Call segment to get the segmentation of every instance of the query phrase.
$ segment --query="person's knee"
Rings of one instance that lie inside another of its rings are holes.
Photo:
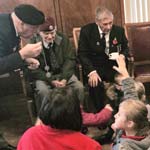
[[[48,94],[49,92],[49,88],[47,84],[43,81],[37,80],[36,83],[36,91],[38,95],[44,96]]]
[[[84,90],[85,92],[84,87],[82,83],[79,83],[74,86],[75,89],[78,93],[78,97],[81,103],[83,102],[85,95],[85,94]]]
[[[79,83],[76,84],[75,87],[77,89],[80,91],[83,91],[84,89],[84,88],[83,84],[79,82]]]
[[[48,95],[49,91],[48,89],[44,88],[43,89],[39,89],[38,92],[39,95],[44,96]]]
[[[48,96],[49,94],[49,90],[44,88],[45,89],[38,89],[36,92],[34,97],[35,99],[36,111],[39,112],[41,106],[44,99],[44,97]]]

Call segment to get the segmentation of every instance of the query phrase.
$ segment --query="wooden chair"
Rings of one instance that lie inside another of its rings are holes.
[[[6,104],[5,102],[2,106],[4,105],[4,109],[8,109],[8,112],[4,112],[3,116],[8,116],[9,118],[8,114],[11,113],[12,115],[12,116],[17,114],[17,112],[19,113],[23,113],[25,115],[29,115],[30,119],[33,124],[34,120],[31,109],[31,97],[30,99],[27,95],[26,82],[24,76],[23,71],[19,70],[16,71],[0,75],[0,96],[2,101],[6,99]],[[7,99],[9,99],[9,97],[12,97],[12,100],[15,96],[15,103],[17,100],[18,104],[16,104],[11,101],[8,103],[7,104]],[[16,107],[15,112],[13,110],[12,112],[14,106]],[[20,106],[22,106],[22,112],[21,109],[19,107]]]
[[[78,55],[78,44],[80,33],[81,28],[80,27],[77,27],[73,28],[73,39],[76,52],[76,55]],[[79,79],[82,83],[83,81],[83,74],[82,70],[83,72],[81,64],[78,62],[77,66],[79,71]]]
[[[28,111],[31,121],[32,124],[36,123],[35,122],[35,118],[36,120],[35,115],[36,117],[35,112],[36,114],[35,110],[34,97],[33,99],[34,92],[35,92],[33,88],[33,84],[32,81],[29,80],[27,76],[26,78],[27,74],[26,76],[25,73],[22,71],[20,71],[20,75],[21,79],[22,87],[25,98],[26,96],[27,104]],[[21,39],[21,47],[22,47],[28,43],[28,40],[24,39]]]
[[[135,78],[135,80],[142,81],[140,82],[145,83],[150,82],[150,22],[147,22],[143,23],[129,23],[125,24],[125,28],[127,37],[129,42],[129,47],[131,51],[132,59],[132,63],[130,67],[130,72],[131,76]]]
[[[29,90],[27,84],[27,82],[25,78],[23,70],[19,69],[18,69],[16,70],[15,70],[11,72],[0,75],[0,97],[2,98],[7,96],[16,95],[16,97],[19,97],[17,98],[22,100],[20,100],[20,104],[22,101],[22,106],[25,102],[26,104],[26,106],[24,106],[28,112],[30,118],[32,123],[34,123],[35,117],[33,115],[32,105],[33,101],[31,97],[28,96],[28,92]],[[20,48],[21,46],[22,48],[23,44],[21,39],[21,43]]]
[[[74,28],[73,29],[73,35],[74,43],[76,50],[78,49],[78,42],[80,34],[81,27],[80,29],[80,27],[76,27]],[[76,51],[76,52],[77,52],[78,51]]]

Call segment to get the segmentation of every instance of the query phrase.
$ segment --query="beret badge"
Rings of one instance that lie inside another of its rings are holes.
[[[50,32],[52,30],[54,30],[54,26],[52,25],[50,25],[49,28]]]

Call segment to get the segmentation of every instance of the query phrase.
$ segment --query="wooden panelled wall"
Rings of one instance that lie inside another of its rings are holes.
[[[27,3],[32,4],[44,12],[47,17],[49,15],[54,17],[56,21],[57,26],[59,31],[61,31],[65,33],[70,37],[72,37],[72,31],[73,27],[79,27],[90,22],[94,22],[94,17],[95,9],[96,7],[101,5],[105,6],[110,9],[111,9],[115,16],[114,23],[118,25],[123,25],[124,21],[124,18],[122,13],[123,11],[123,7],[122,1],[124,0],[0,0],[0,12],[11,12],[15,6],[21,3]]]

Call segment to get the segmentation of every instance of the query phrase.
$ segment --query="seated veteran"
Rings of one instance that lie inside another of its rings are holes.
[[[41,100],[43,96],[48,95],[49,91],[57,87],[61,88],[62,87],[69,86],[73,88],[79,92],[79,99],[81,99],[82,100],[84,96],[83,91],[84,89],[82,84],[77,78],[75,75],[75,70],[76,58],[75,51],[74,51],[68,38],[63,34],[57,31],[55,23],[53,18],[49,17],[48,17],[44,23],[40,26],[39,30],[39,34],[38,34],[32,38],[31,43],[35,43],[38,41],[42,41],[43,49],[43,50],[37,59],[38,59],[40,63],[40,67],[38,69],[31,72],[32,79],[35,81],[35,85],[37,93],[38,94],[34,94],[37,96],[36,100],[35,104],[36,102],[37,112],[40,108],[41,104]]]
[[[113,24],[114,16],[112,12],[106,8],[102,7],[98,7],[95,12],[95,22],[87,24],[81,28],[78,47],[79,57],[82,67],[83,65],[84,78],[87,79],[87,82],[89,89],[90,98],[97,112],[103,108],[106,101],[104,100],[106,99],[104,82],[114,82],[114,76],[116,72],[112,67],[117,64],[116,63],[116,58],[118,58],[120,54],[125,59],[126,59],[128,55],[128,50],[129,52],[127,37],[126,39],[124,28],[117,26]]]

